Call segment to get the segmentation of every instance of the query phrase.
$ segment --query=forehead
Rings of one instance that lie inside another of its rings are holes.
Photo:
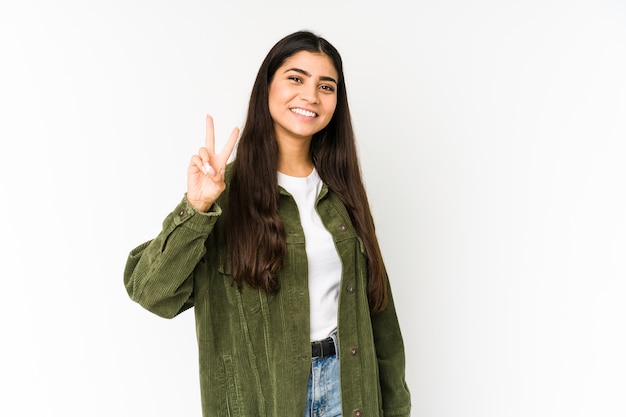
[[[338,73],[331,58],[327,55],[321,52],[299,51],[285,60],[277,72],[282,72],[294,68],[306,71],[313,76],[320,76],[331,77],[334,79],[338,79]]]

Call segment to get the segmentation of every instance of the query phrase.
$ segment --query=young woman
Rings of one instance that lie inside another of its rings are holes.
[[[196,316],[203,412],[204,416],[288,417],[301,416],[410,416],[410,396],[405,380],[405,361],[402,337],[358,162],[345,85],[341,57],[331,43],[304,30],[284,37],[271,49],[260,68],[251,95],[247,117],[233,162],[227,164],[240,132],[235,128],[221,153],[215,153],[212,117],[206,119],[206,145],[189,161],[187,193],[172,213],[168,215],[158,236],[131,251],[124,274],[125,286],[131,298],[153,313],[170,319],[193,306]]]

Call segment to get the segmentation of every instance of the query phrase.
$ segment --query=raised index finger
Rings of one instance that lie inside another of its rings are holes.
[[[206,128],[205,145],[208,151],[212,153],[214,153],[214,127],[213,120],[211,116],[207,114],[206,119]]]

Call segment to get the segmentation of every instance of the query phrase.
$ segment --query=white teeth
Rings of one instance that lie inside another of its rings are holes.
[[[293,112],[304,116],[313,117],[317,116],[317,114],[313,112],[308,111],[303,109],[297,108],[292,108],[291,111]]]

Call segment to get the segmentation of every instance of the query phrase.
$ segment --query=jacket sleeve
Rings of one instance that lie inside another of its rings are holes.
[[[172,212],[164,220],[162,230],[156,238],[142,244],[131,251],[128,257],[124,272],[124,283],[130,298],[148,310],[164,318],[172,318],[193,305],[193,271],[206,252],[205,241],[222,211],[216,203],[208,213],[200,213],[191,206],[185,197]]]
[[[384,417],[409,417],[411,406],[410,392],[405,380],[405,355],[403,339],[397,317],[390,285],[388,291],[388,298],[389,302],[385,310],[371,316],[372,325],[378,363]]]

